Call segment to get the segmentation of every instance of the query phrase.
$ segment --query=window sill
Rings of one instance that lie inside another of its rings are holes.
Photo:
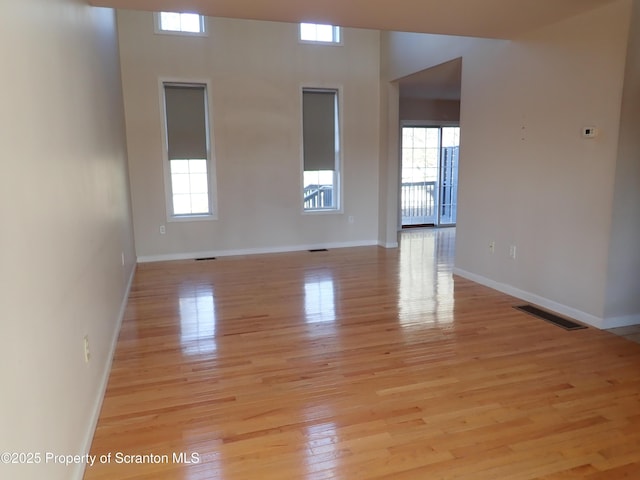
[[[344,213],[342,209],[318,209],[316,210],[303,210],[302,213],[304,215],[317,215],[336,214],[342,214]]]
[[[308,45],[329,46],[335,46],[339,47],[344,45],[342,41],[338,42],[328,41],[322,41],[306,40],[298,39],[298,43],[302,45]]]
[[[182,31],[164,30],[156,29],[153,33],[160,35],[178,36],[189,37],[209,37],[208,32],[190,32]]]
[[[179,222],[209,221],[218,220],[217,215],[213,214],[205,214],[201,215],[189,215],[171,216],[167,218],[167,222],[176,222],[181,223]]]

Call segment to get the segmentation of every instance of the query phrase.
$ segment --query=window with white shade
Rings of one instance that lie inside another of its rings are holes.
[[[213,207],[211,187],[214,183],[211,178],[211,169],[208,127],[207,104],[207,89],[205,84],[163,83],[166,143],[166,150],[168,166],[165,170],[168,174],[167,183],[168,197],[167,201],[170,217],[177,218],[187,218],[213,215]]]
[[[303,91],[303,205],[305,211],[327,211],[339,209],[340,151],[340,136],[338,91],[333,89],[305,89]]]
[[[191,35],[206,35],[206,26],[205,17],[196,13],[162,12],[155,13],[156,33],[167,33]]]

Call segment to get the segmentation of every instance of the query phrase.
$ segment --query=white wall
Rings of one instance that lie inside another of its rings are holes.
[[[137,254],[142,260],[303,248],[307,246],[368,244],[378,242],[378,158],[379,32],[345,28],[343,46],[303,45],[297,41],[297,24],[208,18],[209,37],[194,37],[154,34],[152,14],[144,12],[119,11],[119,26],[134,219]],[[217,221],[167,222],[164,191],[159,78],[173,78],[210,80],[214,146],[217,174],[219,212]],[[343,112],[343,214],[303,215],[301,204],[301,86],[336,86],[342,88]],[[166,235],[160,235],[159,226],[166,223]],[[348,222],[348,216],[354,216],[354,224]]]
[[[0,167],[0,207],[4,225],[0,239],[0,264],[2,269],[0,339],[0,452],[54,452],[62,454],[81,454],[88,447],[110,364],[110,351],[135,258],[129,203],[121,89],[120,84],[115,15],[111,10],[94,8],[73,0],[24,0],[3,3],[3,26],[0,30],[0,50],[2,59],[0,137],[3,152]],[[0,478],[26,479],[78,479],[81,468],[46,464],[43,457],[40,465],[0,465]],[[89,365],[84,362],[83,335],[89,335],[91,354]]]
[[[441,100],[401,97],[400,100],[399,113],[401,121],[422,121],[445,122],[458,122],[460,117],[460,102],[457,100]]]
[[[509,41],[496,41],[414,34],[390,34],[385,37],[390,51],[389,79],[398,78],[457,57],[463,56],[462,81],[459,207],[456,259],[457,272],[597,325],[604,326],[604,308],[618,140],[618,130],[631,0],[621,0],[612,4]],[[601,134],[595,139],[585,140],[579,134],[583,125],[598,125]],[[510,244],[517,247],[517,260],[509,259]],[[490,241],[496,241],[496,251],[492,255],[487,247]]]
[[[620,131],[612,213],[611,241],[609,251],[608,285],[605,307],[605,316],[611,324],[640,323],[640,140],[638,129],[640,122],[640,1],[634,0],[633,5],[631,30],[628,43],[627,59],[622,104]]]

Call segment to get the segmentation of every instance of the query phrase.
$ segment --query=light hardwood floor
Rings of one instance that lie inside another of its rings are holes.
[[[634,326],[621,327],[609,329],[608,331],[615,334],[623,337],[633,342],[640,343],[640,325],[632,325]]]
[[[365,480],[370,479],[640,479],[640,345],[596,328],[568,332],[513,309],[518,300],[452,275],[454,229],[404,232],[399,250],[365,247],[314,253],[307,252],[147,264],[138,267],[91,453],[112,456],[111,462],[87,467],[85,479],[226,479],[317,479]],[[168,455],[163,463],[115,463],[117,453],[132,455]],[[199,464],[173,463],[172,452],[194,453]]]

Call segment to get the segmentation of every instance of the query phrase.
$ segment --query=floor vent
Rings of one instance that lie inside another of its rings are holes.
[[[195,261],[205,261],[216,260],[216,257],[204,257],[200,258],[196,258]]]
[[[425,224],[410,224],[402,225],[401,229],[410,229],[415,228],[417,229],[429,227],[435,227],[435,224],[433,223],[427,223]]]
[[[514,308],[546,321],[567,330],[571,330],[586,329],[586,326],[561,317],[552,313],[540,309],[531,305],[523,305],[519,306],[515,306]]]
[[[313,249],[307,250],[312,253],[319,252],[326,252],[329,250],[325,248],[321,248],[317,249]]]

